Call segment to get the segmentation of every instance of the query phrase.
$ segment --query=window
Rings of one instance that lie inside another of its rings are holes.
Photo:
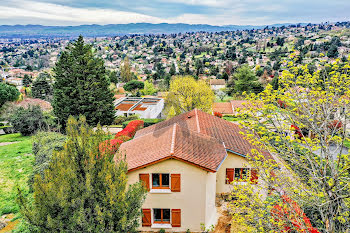
[[[170,188],[169,184],[170,178],[169,174],[162,174],[156,173],[158,174],[152,174],[152,188],[155,189],[168,189]]]
[[[238,181],[239,180],[243,181],[247,181],[249,170],[249,168],[235,168],[234,179]]]
[[[170,209],[153,209],[154,218],[152,219],[154,219],[154,223],[163,224],[169,224],[170,222]]]
[[[226,171],[226,184],[230,184],[231,182],[236,181],[246,182],[248,181],[249,173],[250,173],[249,170],[251,169],[247,168],[227,168]]]

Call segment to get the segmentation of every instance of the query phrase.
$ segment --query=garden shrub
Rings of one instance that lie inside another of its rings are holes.
[[[139,119],[143,121],[144,121],[144,127],[146,127],[150,126],[154,124],[156,124],[160,122],[164,121],[164,119]],[[132,121],[126,121],[122,124],[123,128],[124,128]]]
[[[31,106],[27,108],[28,109],[21,107],[17,108],[9,118],[9,120],[10,124],[14,127],[15,131],[19,132],[24,136],[32,135],[36,132],[41,129],[46,129],[47,125],[45,121],[44,115],[40,107],[38,106]]]
[[[140,129],[144,126],[144,121],[140,120],[135,120],[130,122],[129,122],[127,126],[121,131],[116,134],[115,138],[116,138],[123,135],[123,136],[127,136],[131,138],[135,135],[136,131]]]
[[[66,139],[66,137],[62,134],[54,132],[41,132],[37,133],[34,137],[32,151],[35,157],[35,159],[33,167],[33,171],[28,181],[30,188],[33,183],[35,174],[44,175],[44,170],[48,168],[52,155],[54,151],[59,151],[63,150],[63,146]]]

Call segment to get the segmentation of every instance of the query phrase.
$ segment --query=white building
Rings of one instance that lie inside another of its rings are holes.
[[[157,118],[161,118],[161,114],[164,107],[164,100],[160,98],[152,97],[143,98],[141,97],[125,97],[119,99],[115,101],[116,116],[124,116],[139,115],[141,119],[142,118],[149,118],[153,119]]]

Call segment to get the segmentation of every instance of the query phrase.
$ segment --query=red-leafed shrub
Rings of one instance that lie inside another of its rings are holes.
[[[276,227],[280,229],[280,232],[298,232],[307,233],[305,232],[314,233],[321,233],[317,229],[313,227],[309,219],[297,203],[285,195],[282,195],[283,206],[276,204],[271,211],[271,213],[275,218],[276,223]],[[282,229],[278,224],[281,220],[284,223]],[[290,228],[292,224],[294,227],[294,229]]]
[[[126,136],[131,138],[135,135],[136,131],[140,129],[144,126],[144,122],[141,120],[133,120],[135,121],[131,121],[122,131],[118,132],[115,136],[115,138],[118,138],[120,136]]]
[[[101,143],[100,142],[99,149],[100,153],[103,154],[107,151],[106,150],[111,153],[113,153],[117,152],[117,151],[122,143],[123,143],[123,141],[116,139],[109,139],[111,140],[107,140]]]
[[[287,106],[285,102],[279,99],[277,101],[278,106],[281,108],[285,109]]]
[[[115,136],[115,139],[125,142],[131,139],[131,137],[124,135],[118,135],[120,136]]]
[[[214,112],[214,116],[221,118],[224,116],[219,112]]]
[[[303,138],[303,135],[301,129],[297,126],[295,125],[291,125],[292,130],[294,130],[296,135],[297,135],[299,139]]]
[[[342,122],[337,120],[335,120],[331,121],[328,125],[328,128],[332,130],[338,129],[337,130],[343,127],[343,126]]]

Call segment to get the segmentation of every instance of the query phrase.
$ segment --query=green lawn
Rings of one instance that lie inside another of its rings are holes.
[[[17,192],[16,187],[20,187],[26,190],[28,189],[27,182],[28,177],[32,171],[32,163],[35,157],[31,154],[32,152],[32,142],[31,137],[27,136],[22,136],[19,134],[0,135],[0,143],[7,142],[18,142],[13,144],[2,146],[0,146],[0,216],[4,214],[11,213],[18,213],[18,207],[15,201]]]

